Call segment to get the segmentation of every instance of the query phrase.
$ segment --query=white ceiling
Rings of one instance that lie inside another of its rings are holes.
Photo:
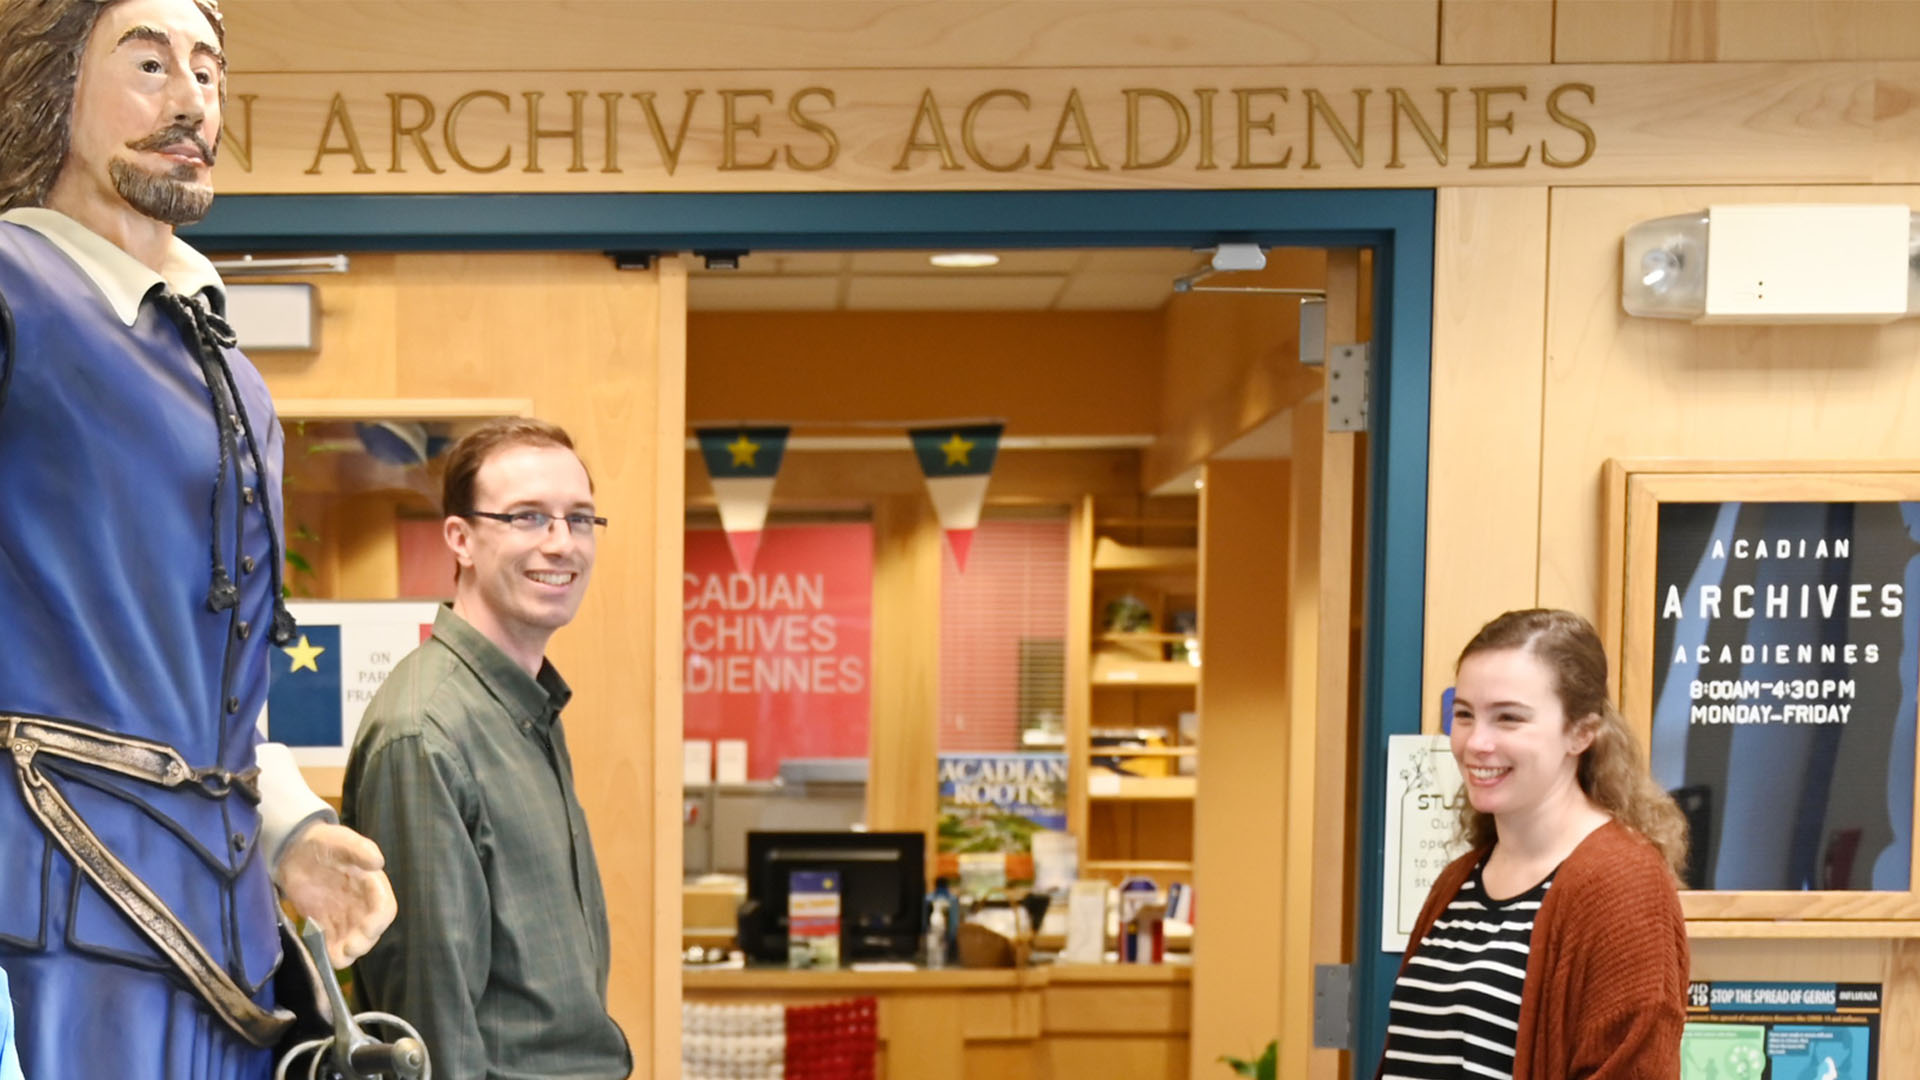
[[[990,268],[946,269],[930,265],[931,251],[833,252],[777,252],[748,254],[735,270],[708,270],[695,257],[689,284],[689,307],[695,311],[1141,311],[1159,309],[1172,294],[1172,279],[1205,263],[1205,255],[1178,249],[999,250],[1000,263]]]

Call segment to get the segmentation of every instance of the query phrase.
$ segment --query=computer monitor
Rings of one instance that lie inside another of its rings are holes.
[[[747,902],[741,920],[741,947],[751,958],[783,962],[787,955],[789,877],[795,871],[831,871],[839,875],[841,886],[842,957],[849,960],[914,958],[922,931],[925,884],[925,836],[918,832],[799,832],[753,831],[747,835]]]

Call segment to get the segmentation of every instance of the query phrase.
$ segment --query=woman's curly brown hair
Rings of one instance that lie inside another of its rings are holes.
[[[0,213],[18,207],[43,205],[67,158],[71,135],[70,124],[81,58],[100,13],[119,0],[0,0]],[[194,0],[213,27],[217,39],[224,48],[224,29],[217,0]],[[222,74],[221,95],[224,102],[227,82]]]

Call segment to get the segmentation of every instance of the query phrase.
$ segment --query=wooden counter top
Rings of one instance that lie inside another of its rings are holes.
[[[1043,964],[1026,968],[975,969],[949,968],[906,971],[795,970],[771,967],[736,969],[683,969],[682,984],[687,991],[827,991],[846,992],[887,990],[1038,989],[1050,986],[1106,984],[1190,984],[1193,969],[1187,964],[1101,964]]]

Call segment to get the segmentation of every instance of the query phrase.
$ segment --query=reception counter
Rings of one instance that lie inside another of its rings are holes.
[[[780,969],[685,970],[682,995],[687,1003],[764,1003],[805,1004],[867,996],[877,998],[880,1048],[878,1076],[886,1080],[1060,1080],[1097,1076],[1107,1080],[1183,1080],[1187,1077],[1191,968],[1186,965],[1040,965],[1019,969],[959,969],[879,971],[795,971]]]

